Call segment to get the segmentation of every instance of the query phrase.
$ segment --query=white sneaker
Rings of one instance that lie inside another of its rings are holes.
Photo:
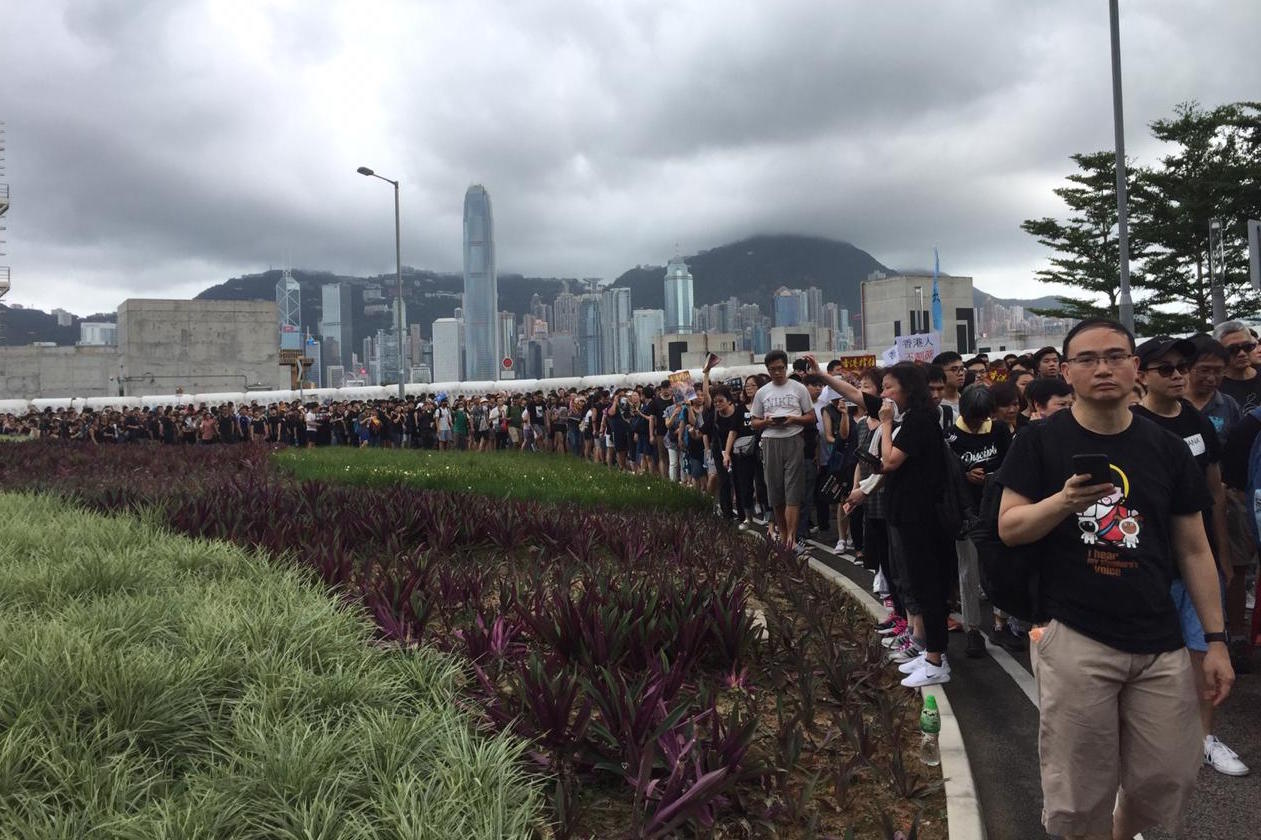
[[[839,540],[836,544],[833,549],[833,553],[838,554],[843,553],[845,549],[845,545],[844,540]]]
[[[900,685],[910,688],[917,688],[925,686],[943,684],[949,682],[951,678],[949,669],[945,665],[937,666],[925,660],[922,667],[902,680]]]
[[[881,639],[881,643],[884,647],[892,649],[899,646],[905,641],[910,638],[910,633],[909,628],[896,635],[887,636]]]
[[[926,662],[926,653],[920,653],[917,657],[899,665],[898,670],[902,673],[908,675],[923,667]],[[943,653],[942,662],[942,667],[949,673],[951,669],[948,660]]]
[[[1211,766],[1217,771],[1226,775],[1235,776],[1241,776],[1246,775],[1250,772],[1248,767],[1240,761],[1236,753],[1220,741],[1215,736],[1209,735],[1204,738],[1204,764]]]

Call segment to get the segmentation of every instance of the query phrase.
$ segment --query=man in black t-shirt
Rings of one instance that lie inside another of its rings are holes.
[[[1229,358],[1228,364],[1219,387],[1222,392],[1234,398],[1244,413],[1261,404],[1261,376],[1253,366],[1253,355],[1259,344],[1245,323],[1237,321],[1229,321],[1218,325],[1214,332],[1215,338],[1224,346]]]
[[[1132,334],[1115,321],[1092,319],[1081,322],[1066,336],[1064,373],[1077,398],[1073,406],[1018,434],[998,477],[1004,488],[998,527],[1007,545],[1038,544],[1042,558],[1041,595],[1050,623],[1031,632],[1031,654],[1039,695],[1039,750],[1044,800],[1043,822],[1049,834],[1102,838],[1129,837],[1156,824],[1175,825],[1180,821],[1204,756],[1195,680],[1170,591],[1176,563],[1205,630],[1204,682],[1214,703],[1226,698],[1234,679],[1226,648],[1218,580],[1201,514],[1212,502],[1187,445],[1145,418],[1133,416],[1126,405],[1139,373]],[[1108,481],[1100,482],[1075,470],[1073,455],[1106,455]]]
[[[1184,442],[1204,476],[1212,501],[1212,508],[1204,513],[1205,525],[1220,570],[1231,568],[1220,553],[1229,545],[1226,528],[1225,491],[1222,483],[1220,446],[1213,424],[1185,399],[1191,360],[1196,356],[1196,346],[1189,340],[1159,336],[1145,342],[1137,348],[1140,366],[1139,378],[1147,389],[1141,404],[1130,407],[1135,414],[1146,418],[1175,435]],[[1183,635],[1197,678],[1202,679],[1204,654],[1207,650],[1203,628],[1185,585],[1176,571],[1171,593],[1179,613]],[[1247,774],[1248,769],[1234,752],[1212,735],[1213,703],[1200,699],[1200,714],[1204,737],[1205,763],[1228,775],[1239,776]],[[1202,694],[1209,687],[1200,683],[1196,686]]]

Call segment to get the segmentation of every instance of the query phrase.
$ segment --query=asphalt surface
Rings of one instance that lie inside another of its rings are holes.
[[[960,724],[981,807],[988,840],[1024,840],[1050,837],[1041,826],[1041,793],[1037,749],[1038,716],[1035,702],[1025,691],[1032,691],[1032,676],[1027,652],[1012,654],[988,644],[987,656],[975,660],[965,657],[963,633],[951,633],[948,652],[953,678],[944,688]],[[1217,712],[1214,731],[1254,771],[1246,777],[1231,778],[1206,767],[1202,768],[1183,832],[1175,835],[1160,831],[1143,832],[1144,840],[1243,838],[1261,837],[1261,672],[1261,657],[1254,657],[1254,674],[1239,675],[1231,695]],[[812,535],[811,554],[871,592],[872,573],[831,550],[837,535],[825,531]]]

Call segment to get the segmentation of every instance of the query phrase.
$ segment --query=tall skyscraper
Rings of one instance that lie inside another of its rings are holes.
[[[497,380],[502,356],[499,344],[497,279],[495,263],[492,210],[488,193],[482,185],[472,185],[466,192],[464,207],[464,284],[463,311],[466,346],[465,373],[469,381]]]
[[[637,372],[648,372],[656,369],[654,354],[656,338],[664,333],[664,311],[659,309],[635,309],[633,313],[634,362],[633,370]]]
[[[633,371],[633,349],[631,292],[630,288],[609,288],[601,291],[601,336],[602,372],[607,374],[626,373]]]
[[[668,263],[664,284],[666,333],[690,333],[693,329],[693,279],[684,260],[677,255]]]
[[[283,273],[275,288],[279,345],[281,350],[302,350],[302,343],[300,308],[300,286],[287,268]]]
[[[330,366],[337,364],[349,367],[354,346],[351,285],[344,283],[329,283],[321,285],[321,318],[318,324],[318,331],[323,340],[326,360]]]

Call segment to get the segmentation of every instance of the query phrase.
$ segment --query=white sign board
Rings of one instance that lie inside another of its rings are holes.
[[[906,335],[896,337],[894,346],[882,356],[882,362],[891,356],[894,361],[906,361],[930,363],[940,352],[941,341],[939,333],[926,333],[922,334]]]

